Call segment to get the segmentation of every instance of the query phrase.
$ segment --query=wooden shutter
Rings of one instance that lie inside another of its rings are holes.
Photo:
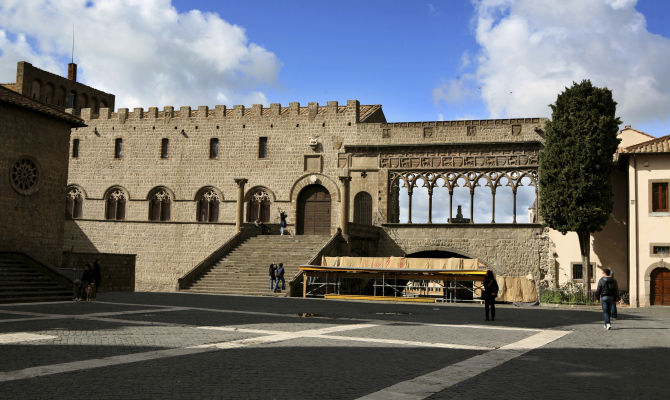
[[[150,205],[150,212],[149,219],[152,221],[156,221],[160,220],[160,215],[161,204],[160,200],[154,198],[154,199],[151,200]]]
[[[219,201],[217,200],[211,200],[213,201],[209,202],[210,207],[209,212],[209,222],[218,222],[219,206]]]
[[[116,219],[116,200],[110,196],[107,200],[106,205],[106,219],[110,220],[115,219]]]
[[[171,203],[169,199],[165,199],[161,204],[161,208],[160,219],[162,221],[169,221],[170,219],[170,209]]]
[[[74,206],[72,216],[74,218],[81,218],[82,216],[82,205],[83,201],[81,197],[77,197],[74,201]]]
[[[116,209],[116,219],[119,220],[125,220],[125,216],[126,200],[125,198],[121,198],[117,200]]]

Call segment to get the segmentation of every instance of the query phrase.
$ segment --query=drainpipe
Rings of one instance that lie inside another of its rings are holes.
[[[639,205],[638,192],[638,175],[636,155],[633,155],[634,178],[635,204],[634,210],[635,214],[635,264],[636,286],[636,307],[640,307],[639,301],[640,297],[639,295],[640,287],[639,280],[640,282],[639,269],[639,214],[638,209]]]

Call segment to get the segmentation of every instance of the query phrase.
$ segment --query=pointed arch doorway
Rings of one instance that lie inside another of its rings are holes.
[[[323,186],[318,184],[314,184],[305,187],[300,193],[298,197],[297,212],[297,234],[312,235],[330,235],[331,213],[331,197],[329,191]]]

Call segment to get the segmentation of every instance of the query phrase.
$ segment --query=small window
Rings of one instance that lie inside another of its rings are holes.
[[[72,158],[78,158],[79,156],[79,139],[74,139],[72,145]]]
[[[163,138],[161,144],[161,158],[165,159],[168,158],[169,146],[169,139],[165,138]]]
[[[121,138],[117,138],[116,140],[115,138],[115,144],[114,157],[117,158],[122,158],[122,152],[123,142]]]
[[[652,254],[655,255],[664,255],[666,256],[670,254],[670,245],[654,245],[652,248]]]
[[[266,137],[260,137],[259,140],[259,158],[267,158],[267,150],[268,138]]]
[[[74,108],[76,100],[76,93],[73,91],[72,91],[68,93],[67,102],[67,107],[65,108]]]
[[[210,141],[210,159],[217,159],[218,157],[219,146],[219,142],[218,138],[211,138]]]
[[[668,182],[656,182],[652,184],[652,212],[665,212],[669,211],[668,202]]]
[[[585,279],[583,270],[582,263],[573,263],[572,265],[572,269],[573,279],[576,280],[580,280]],[[590,263],[590,274],[593,279],[594,276],[594,268],[595,264],[594,263]]]

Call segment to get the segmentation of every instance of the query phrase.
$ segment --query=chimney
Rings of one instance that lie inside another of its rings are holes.
[[[74,63],[69,63],[68,66],[68,80],[75,82],[76,82],[77,69],[77,65]]]
[[[625,125],[625,129],[631,129],[631,125]]]

